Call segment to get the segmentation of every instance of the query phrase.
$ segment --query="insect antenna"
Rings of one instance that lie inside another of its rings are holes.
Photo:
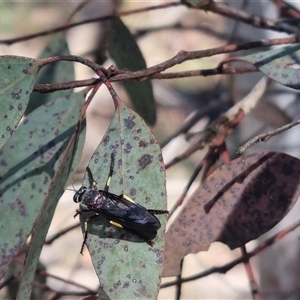
[[[104,188],[104,191],[108,192],[109,188],[109,187],[113,173],[115,161],[115,154],[113,153],[111,153],[111,157],[110,168],[109,174],[107,179],[106,184]]]
[[[146,210],[152,214],[167,214],[170,212],[167,210],[160,210],[152,209],[148,209]]]
[[[70,191],[77,192],[77,191],[74,186],[73,183],[73,181],[71,184],[73,189],[66,188],[67,191]]]
[[[91,170],[89,166],[87,166],[86,171],[88,175],[90,185],[94,188],[97,189],[97,183],[94,178]]]

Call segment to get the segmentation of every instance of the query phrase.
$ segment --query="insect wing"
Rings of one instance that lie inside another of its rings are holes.
[[[135,233],[146,238],[146,239],[151,240],[156,236],[158,230],[161,226],[159,220],[144,207],[136,203],[131,202],[123,198],[107,192],[107,199],[105,202],[97,212],[112,221],[116,222],[120,224],[126,229],[130,230]]]
[[[137,207],[133,207],[129,209],[127,215],[123,217],[125,221],[124,226],[125,227],[144,237],[149,240],[151,240],[155,238],[157,234],[157,230],[161,227],[161,225],[159,221],[154,215],[147,211],[144,207],[138,206]]]

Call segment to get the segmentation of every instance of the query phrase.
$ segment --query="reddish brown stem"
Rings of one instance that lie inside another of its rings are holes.
[[[259,300],[261,299],[259,294],[258,285],[255,278],[253,270],[249,261],[249,259],[245,259],[244,264],[249,280],[251,289],[252,299],[255,300]],[[245,257],[247,257],[247,251],[245,245],[241,247],[242,255]]]

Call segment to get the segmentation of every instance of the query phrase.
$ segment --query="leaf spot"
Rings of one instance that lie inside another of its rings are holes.
[[[1,166],[7,166],[7,163],[3,158],[0,162]]]
[[[20,95],[22,91],[21,88],[19,91],[15,93],[13,91],[11,94],[13,99],[18,100],[22,97]]]
[[[103,144],[106,146],[109,142],[110,138],[109,139],[109,135],[106,135],[103,140]]]
[[[6,128],[6,132],[7,130],[10,134],[11,136],[13,133],[13,131],[10,126],[7,126]]]
[[[149,144],[148,143],[144,141],[140,141],[139,143],[139,147],[141,148],[145,148],[148,147]]]
[[[131,188],[129,194],[131,197],[135,196],[136,194],[136,189],[135,188]]]
[[[132,116],[124,119],[124,124],[126,128],[131,130],[132,129],[133,129],[136,124],[133,120],[135,119],[135,116]]]
[[[145,154],[137,161],[139,161],[139,165],[141,169],[145,169],[147,165],[152,163],[153,161],[153,156],[149,154]]]
[[[124,152],[128,154],[129,153],[131,152],[132,148],[131,144],[130,143],[126,143],[124,150]]]

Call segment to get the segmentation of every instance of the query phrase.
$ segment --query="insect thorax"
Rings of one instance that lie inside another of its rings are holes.
[[[98,191],[93,189],[89,189],[82,195],[81,202],[83,204],[90,208],[102,208],[100,207],[104,204],[103,203],[107,198],[104,191]]]

